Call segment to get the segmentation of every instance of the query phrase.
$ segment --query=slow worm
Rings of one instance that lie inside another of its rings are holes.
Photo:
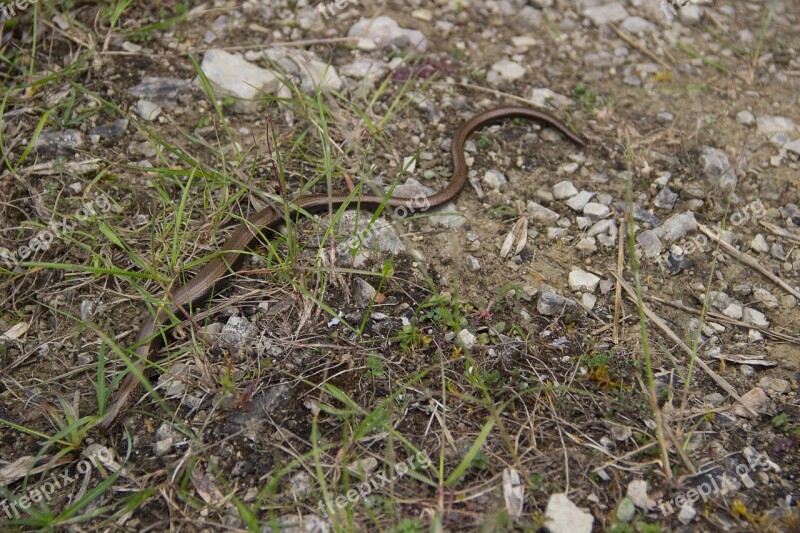
[[[144,321],[139,331],[135,344],[136,366],[140,372],[144,369],[150,356],[160,346],[162,326],[170,315],[202,300],[219,288],[226,275],[242,256],[260,231],[267,228],[273,228],[284,220],[285,213],[266,207],[238,226],[224,245],[219,255],[202,267],[196,275],[172,293],[172,312],[168,313],[163,307]],[[523,118],[541,122],[557,129],[576,145],[583,147],[587,143],[557,119],[542,111],[521,107],[502,107],[479,113],[461,125],[454,134],[451,146],[451,154],[453,166],[453,178],[445,188],[427,198],[431,207],[441,206],[457,196],[465,184],[467,171],[464,152],[465,143],[470,134],[478,128],[501,119]],[[125,377],[99,426],[105,430],[109,429],[129,407],[141,385],[135,374],[131,372]],[[344,194],[329,195],[308,195],[297,198],[289,208],[294,212],[301,210],[312,213],[340,207],[348,202],[348,195]],[[419,199],[365,195],[348,204],[348,208],[357,206],[368,209],[375,209],[382,205],[397,207],[414,208]]]

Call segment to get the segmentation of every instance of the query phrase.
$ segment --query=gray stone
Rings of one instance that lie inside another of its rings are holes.
[[[427,49],[427,39],[421,31],[401,28],[395,20],[387,16],[379,16],[375,18],[362,18],[353,25],[348,32],[348,37],[355,37],[372,41],[379,48],[393,46],[402,49],[408,49],[423,54]]]
[[[465,261],[468,269],[474,272],[480,270],[481,266],[477,258],[471,255],[467,255]]]
[[[756,124],[756,120],[754,116],[751,112],[746,110],[743,110],[736,114],[736,121],[740,124],[746,126],[752,126]]]
[[[255,333],[256,329],[246,318],[238,316],[231,316],[223,328],[220,337],[221,342],[231,347],[242,347],[246,345]]]
[[[589,218],[595,221],[605,218],[610,215],[611,211],[609,207],[603,204],[596,202],[589,202],[584,206],[583,213]]]
[[[732,188],[736,183],[736,177],[727,155],[721,150],[707,146],[703,146],[700,150],[701,154],[700,159],[705,174],[711,184],[726,189]]]
[[[139,98],[161,103],[176,100],[180,94],[190,86],[190,81],[176,78],[162,77],[143,77],[139,84],[129,89],[129,93],[134,96]]]
[[[587,205],[594,195],[595,193],[583,190],[576,195],[571,197],[566,203],[566,205],[576,212],[582,212],[585,206]]]
[[[754,416],[743,406],[746,406],[752,409],[757,413],[763,412],[769,403],[769,399],[764,390],[759,387],[755,387],[741,397],[743,405],[737,402],[732,409],[733,414],[746,418],[751,418]]]
[[[568,276],[568,281],[570,288],[574,291],[594,292],[600,281],[599,277],[591,273],[578,269],[573,269]]]
[[[484,176],[483,181],[489,188],[497,190],[502,186],[506,184],[507,180],[503,173],[495,169],[491,169],[486,172]]]
[[[657,235],[664,241],[670,244],[682,238],[688,233],[697,229],[698,225],[693,212],[687,211],[685,212],[676,214],[665,221],[663,225],[655,229]]]
[[[620,26],[622,30],[629,33],[638,34],[648,32],[652,32],[656,29],[655,25],[647,20],[637,16],[630,16],[625,19]]]
[[[613,2],[605,5],[589,7],[582,12],[588,18],[597,26],[601,26],[610,23],[622,21],[628,17],[628,14],[622,4],[618,2]]]
[[[137,101],[136,108],[136,113],[143,119],[148,121],[152,121],[156,119],[161,113],[161,107],[154,103],[147,100],[142,100]]]
[[[487,81],[492,84],[496,85],[502,82],[510,82],[515,81],[523,77],[526,73],[526,69],[518,63],[504,59],[493,64],[487,75]]]
[[[631,498],[625,497],[620,503],[617,508],[616,513],[616,517],[620,522],[627,523],[631,521],[635,515],[636,509],[634,504]]]
[[[672,191],[667,185],[660,190],[654,201],[654,205],[659,208],[663,209],[672,210],[674,207],[675,203],[678,198],[678,194]]]
[[[630,482],[627,489],[627,496],[631,498],[634,504],[641,509],[648,511],[653,508],[654,502],[648,497],[648,483],[644,480],[637,479]]]
[[[763,115],[757,117],[758,132],[767,135],[771,135],[777,133],[793,133],[796,131],[797,125],[795,121],[789,118],[781,116],[773,116]]]
[[[654,230],[646,230],[637,235],[636,239],[637,243],[641,246],[646,258],[651,259],[658,256],[662,251],[663,247],[662,243],[657,234]]]
[[[527,212],[531,219],[544,224],[550,224],[555,222],[560,218],[559,214],[535,202],[529,201],[527,204]]]
[[[34,146],[37,153],[46,156],[69,155],[73,155],[83,146],[84,142],[83,136],[80,131],[72,129],[68,129],[60,131],[41,132]]]
[[[360,278],[353,278],[352,287],[352,295],[355,303],[360,306],[368,306],[374,299],[377,291],[374,287],[364,280]]]
[[[783,147],[784,150],[800,155],[800,139],[796,139],[796,140],[786,143]]]
[[[574,186],[572,182],[564,180],[559,182],[553,186],[552,190],[553,198],[557,200],[561,200],[565,199],[570,198],[578,194],[578,190]]]
[[[688,525],[692,521],[696,514],[695,508],[689,504],[688,504],[681,507],[677,517],[680,522],[684,525]]]

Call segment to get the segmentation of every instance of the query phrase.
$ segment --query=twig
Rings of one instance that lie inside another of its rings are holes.
[[[648,57],[662,66],[667,70],[672,70],[671,66],[652,52],[647,49],[645,45],[629,36],[620,30],[613,24],[609,24],[609,27],[624,41]]]
[[[613,324],[612,341],[614,345],[618,345],[618,322],[621,309],[621,294],[622,288],[618,277],[615,287],[615,295],[613,319]],[[624,261],[624,249],[625,227],[625,223],[623,219],[618,235],[618,247],[617,270],[617,274],[620,278],[622,276]]]
[[[774,224],[761,220],[758,221],[762,226],[766,228],[774,234],[778,236],[786,238],[795,243],[800,244],[800,233],[796,233],[780,227]]]
[[[642,309],[646,316],[651,320],[674,342],[691,357],[695,359],[698,365],[703,370],[726,392],[737,401],[748,411],[757,417],[758,413],[744,403],[739,395],[733,387],[723,378],[712,369],[703,360],[696,356],[690,347],[656,314],[651,310],[642,302]],[[612,270],[611,271],[612,275],[616,278],[631,298],[636,302],[636,294],[629,284]]]
[[[778,339],[800,344],[800,338],[790,336],[790,335],[778,332],[768,328],[762,328],[746,322],[728,317],[716,312],[709,311],[705,314],[714,320],[732,325],[743,327],[750,329],[755,329],[767,335]],[[679,303],[662,299],[654,296],[645,296],[646,300],[670,306],[697,315],[702,315],[701,311]]]
[[[737,249],[723,240],[707,226],[700,224],[698,229],[711,239],[715,241],[723,249],[735,258],[754,269],[800,300],[800,291],[795,289],[763,267],[757,259]]]

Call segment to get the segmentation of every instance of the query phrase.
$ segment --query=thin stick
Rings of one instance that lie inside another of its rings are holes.
[[[755,329],[769,336],[797,344],[800,344],[800,338],[795,337],[775,331],[769,328],[762,328],[740,320],[733,319],[713,311],[708,311],[705,315],[715,320],[721,322],[750,329]],[[685,305],[652,296],[645,296],[646,300],[670,306],[697,315],[702,315],[701,311]]]
[[[646,316],[652,321],[674,342],[691,357],[693,357],[700,368],[706,372],[721,388],[742,405],[748,411],[757,417],[758,413],[744,403],[739,395],[733,387],[723,378],[712,369],[703,360],[696,356],[690,347],[656,314],[651,310],[642,301],[642,309]],[[636,293],[627,282],[611,270],[612,275],[620,282],[630,298],[636,301]]]
[[[615,297],[613,321],[612,341],[614,345],[618,345],[618,326],[619,316],[621,309],[621,294],[622,288],[618,278],[615,286]],[[624,249],[625,223],[623,219],[618,235],[618,247],[617,270],[618,277],[622,277],[624,261]]]
[[[757,259],[737,249],[723,240],[707,226],[700,224],[699,230],[717,243],[723,249],[735,258],[754,269],[800,300],[800,291],[795,289],[763,267]]]
[[[774,234],[786,238],[795,243],[800,244],[800,233],[795,233],[790,231],[763,220],[759,220],[759,223]]]
[[[671,66],[652,52],[647,49],[645,45],[629,36],[620,30],[613,24],[609,24],[609,27],[623,40],[654,61],[658,63],[667,70],[672,70]]]

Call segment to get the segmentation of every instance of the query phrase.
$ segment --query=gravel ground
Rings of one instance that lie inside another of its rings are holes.
[[[387,530],[714,531],[800,531],[797,479],[800,474],[800,191],[800,3],[793,1],[764,2],[539,0],[386,2],[249,1],[159,6],[41,3],[4,14],[1,57],[4,67],[0,233],[0,423],[0,525],[13,528],[125,529]],[[218,249],[237,221],[269,203],[310,191],[346,191],[351,183],[420,200],[414,209],[299,216],[256,248],[229,285],[169,334],[152,379],[161,400],[145,399],[112,432],[94,427],[140,322],[179,281]],[[454,202],[434,210],[424,200],[451,178],[449,151],[454,128],[474,114],[504,104],[547,109],[589,142],[578,148],[553,129],[516,119],[480,130],[466,143],[469,185]],[[23,499],[51,473],[76,475],[47,500],[52,519],[33,518]]]

